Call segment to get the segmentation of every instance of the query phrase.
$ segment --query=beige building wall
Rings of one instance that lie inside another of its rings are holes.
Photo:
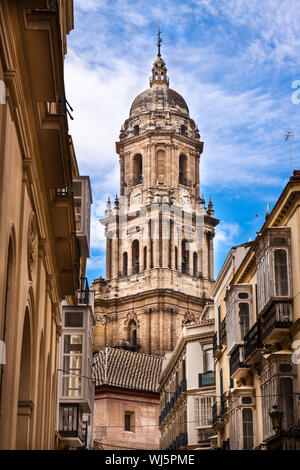
[[[57,342],[60,331],[59,303],[66,294],[72,300],[78,281],[78,270],[74,266],[79,260],[76,248],[74,208],[72,198],[59,196],[56,190],[65,188],[77,170],[76,159],[72,163],[69,152],[72,143],[67,132],[67,120],[65,110],[58,111],[59,97],[64,96],[63,63],[65,48],[61,46],[61,41],[72,28],[73,11],[71,1],[58,1],[58,9],[51,9],[47,1],[28,1],[2,0],[0,7],[0,79],[5,85],[5,102],[0,104],[0,337],[7,347],[5,364],[0,365],[0,449],[53,449],[55,436],[55,414],[57,363]]]

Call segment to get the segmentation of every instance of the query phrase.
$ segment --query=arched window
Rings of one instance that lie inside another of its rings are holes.
[[[198,257],[196,252],[194,252],[193,255],[193,276],[196,277],[197,277],[198,273]]]
[[[127,252],[124,252],[123,255],[123,276],[127,276],[128,274],[128,257]]]
[[[178,270],[178,249],[179,248],[175,247],[175,270]]]
[[[187,131],[187,127],[185,125],[181,125],[181,133],[182,135],[186,135]]]
[[[135,125],[134,128],[134,134],[135,136],[139,135],[139,125]]]
[[[145,245],[144,250],[144,270],[148,269],[147,268],[147,248]]]
[[[187,180],[187,159],[185,155],[181,154],[179,158],[179,183],[185,185]]]
[[[18,413],[16,437],[16,449],[27,449],[29,444],[30,424],[31,418],[30,414],[26,414],[24,418],[24,409],[22,408],[23,404],[31,400],[31,379],[32,375],[31,364],[32,355],[31,344],[31,333],[29,312],[27,307],[25,314],[23,329],[21,353],[18,400]]]
[[[287,259],[287,252],[283,249],[276,249],[274,253],[275,278],[276,292],[276,296],[288,296],[288,282]]]
[[[132,266],[133,274],[135,274],[139,273],[139,242],[138,240],[134,240],[132,244]]]
[[[128,341],[131,345],[132,346],[136,347],[137,345],[137,325],[135,320],[130,320],[129,324],[128,325]]]
[[[188,273],[188,272],[189,252],[187,248],[187,242],[188,241],[184,240],[182,242],[182,273]]]
[[[142,183],[143,180],[142,175],[143,170],[142,167],[142,157],[140,154],[136,154],[133,160],[133,183],[134,185]]]
[[[0,412],[1,410],[2,387],[4,372],[4,365],[6,362],[6,336],[8,323],[10,319],[11,306],[13,297],[13,248],[12,241],[11,237],[9,241],[6,274],[6,286],[4,294],[4,314],[0,322],[0,338],[1,342],[0,347],[0,365],[1,369],[0,374]]]

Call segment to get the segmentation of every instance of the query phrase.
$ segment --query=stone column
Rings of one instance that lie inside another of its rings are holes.
[[[157,213],[153,219],[151,230],[151,232],[153,228],[152,238],[153,242],[153,267],[155,268],[159,267],[159,251],[160,253],[159,246],[159,240],[160,242],[159,235],[159,213]]]
[[[155,186],[157,177],[156,174],[156,161],[155,148],[155,144],[153,144],[151,145],[150,156],[151,154],[150,161],[151,180],[151,186]]]
[[[163,214],[162,225],[162,267],[166,268],[167,267],[169,266],[169,255],[170,235],[170,218]]]
[[[209,267],[209,279],[213,280],[214,278],[214,262],[213,243],[213,236],[212,232],[209,232],[208,237],[208,249]]]
[[[118,277],[119,269],[119,245],[118,234],[117,229],[115,235],[114,233],[114,237],[112,240],[112,256],[111,254],[112,263],[111,272],[112,270],[111,277],[114,278]]]
[[[110,233],[106,228],[106,278],[109,279],[111,278],[111,237]]]
[[[125,176],[124,171],[124,154],[120,154],[120,160],[119,158],[120,164],[120,196],[123,196],[124,194],[124,180]]]
[[[147,269],[151,269],[151,251],[152,247],[151,240],[151,220],[152,219],[148,220],[148,229],[147,246]]]
[[[129,238],[128,241],[128,251],[127,249],[128,257],[128,275],[131,276],[132,274],[132,242],[131,238]]]

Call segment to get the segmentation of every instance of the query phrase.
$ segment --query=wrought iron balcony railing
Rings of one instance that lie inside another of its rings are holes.
[[[247,361],[254,352],[258,349],[262,348],[261,329],[261,322],[259,318],[257,321],[247,333],[244,338],[244,360]]]
[[[293,320],[292,315],[292,304],[289,302],[279,302],[275,301],[277,302],[273,302],[269,309],[262,315],[262,339],[264,342],[272,332],[276,329],[288,329],[291,325]]]
[[[242,346],[237,346],[232,353],[230,357],[230,376],[231,376],[240,368],[246,367],[244,365],[244,347]]]
[[[216,379],[215,372],[213,371],[208,371],[210,372],[202,373],[198,374],[198,383],[199,387],[203,387],[214,386],[216,385]]]

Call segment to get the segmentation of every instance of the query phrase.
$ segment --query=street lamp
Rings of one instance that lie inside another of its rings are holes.
[[[269,414],[270,417],[272,422],[273,428],[276,432],[277,433],[279,433],[281,431],[282,421],[284,414],[283,412],[279,411],[277,405],[272,406],[273,410],[274,411],[270,411]]]

